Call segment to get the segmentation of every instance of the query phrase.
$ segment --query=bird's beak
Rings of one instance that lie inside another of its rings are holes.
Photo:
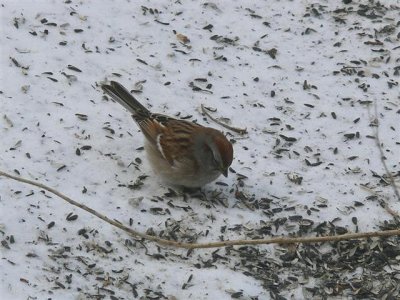
[[[228,168],[223,168],[221,171],[224,176],[227,177],[228,175]]]

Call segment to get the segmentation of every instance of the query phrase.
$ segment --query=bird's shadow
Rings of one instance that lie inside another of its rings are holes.
[[[172,198],[184,200],[182,201],[186,203],[190,203],[193,200],[198,202],[207,208],[214,208],[220,206],[229,207],[229,196],[225,194],[221,189],[200,188],[174,187],[174,188],[168,187],[168,191],[163,195],[171,199],[174,199]]]

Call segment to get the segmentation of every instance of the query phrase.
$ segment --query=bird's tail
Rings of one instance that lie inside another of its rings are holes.
[[[101,86],[104,92],[110,96],[116,101],[126,108],[132,115],[136,121],[140,121],[150,116],[151,112],[145,107],[136,99],[133,96],[127,89],[117,82],[111,80],[110,85],[105,84]]]

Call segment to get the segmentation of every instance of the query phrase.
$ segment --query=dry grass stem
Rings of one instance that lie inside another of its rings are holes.
[[[204,106],[205,105],[201,104],[201,108],[202,112],[203,113],[209,118],[216,123],[225,128],[227,128],[227,129],[240,134],[245,134],[247,133],[247,129],[246,128],[244,129],[239,128],[230,126],[218,120],[210,115],[207,110]]]
[[[58,191],[41,183],[20,177],[14,176],[4,172],[0,171],[0,176],[5,177],[43,189],[61,198],[70,204],[82,209],[108,223],[124,231],[133,236],[141,238],[145,240],[152,241],[162,246],[190,249],[211,248],[217,248],[229,246],[248,245],[282,244],[311,243],[331,242],[355,239],[362,239],[374,237],[383,237],[396,236],[400,235],[400,230],[392,230],[371,232],[351,233],[341,235],[312,237],[277,237],[266,239],[242,240],[231,240],[215,242],[201,243],[186,243],[162,239],[151,235],[145,234],[130,228],[116,221],[111,219],[106,216],[83,204],[79,203]]]

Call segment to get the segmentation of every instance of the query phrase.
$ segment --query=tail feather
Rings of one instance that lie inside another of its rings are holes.
[[[127,89],[117,82],[111,80],[110,85],[105,84],[101,86],[104,92],[110,96],[116,101],[126,108],[133,116],[136,120],[141,119],[147,118],[151,114],[149,110],[145,107],[136,99],[133,96]]]

